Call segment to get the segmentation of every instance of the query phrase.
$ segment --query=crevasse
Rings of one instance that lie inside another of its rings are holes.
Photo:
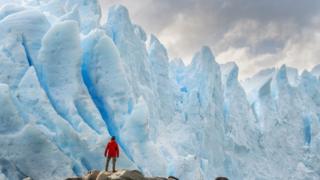
[[[113,116],[111,112],[109,110],[108,105],[103,102],[102,97],[99,96],[94,86],[94,85],[89,76],[87,67],[91,57],[90,58],[90,53],[84,53],[81,68],[81,72],[83,80],[94,103],[99,111],[107,127],[108,131],[111,136],[115,136],[119,144],[124,152],[131,161],[133,161],[133,159],[126,146],[121,140],[119,135],[119,131],[115,124],[113,122]]]

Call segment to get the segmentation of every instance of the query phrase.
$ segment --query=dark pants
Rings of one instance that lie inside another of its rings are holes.
[[[109,163],[110,159],[112,159],[112,162],[113,172],[115,172],[116,158],[114,157],[107,157],[106,162],[105,170],[108,171]]]

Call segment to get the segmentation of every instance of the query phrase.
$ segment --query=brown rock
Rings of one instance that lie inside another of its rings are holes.
[[[110,172],[105,171],[101,171],[98,175],[96,179],[97,180],[111,180],[111,177],[110,177],[112,173]]]
[[[93,171],[90,171],[85,175],[84,180],[96,180],[98,175],[99,175],[100,171],[96,170],[91,170]]]
[[[178,178],[171,176],[167,177],[169,178],[159,177],[145,177],[144,180],[180,180]]]
[[[83,177],[76,177],[65,179],[68,180],[178,180],[176,179],[178,178],[174,179],[159,177],[144,177],[144,176],[140,171],[136,170],[117,170],[117,171],[113,173],[114,172],[101,171],[101,172],[97,170],[92,170],[94,171],[90,171]]]
[[[228,178],[224,177],[218,177],[214,180],[228,180]]]
[[[168,179],[169,180],[180,180],[178,178],[173,176],[169,176]]]
[[[125,172],[122,176],[121,174],[121,178],[126,179],[139,180],[143,180],[145,179],[142,173],[136,170],[131,170],[133,171],[125,171]]]

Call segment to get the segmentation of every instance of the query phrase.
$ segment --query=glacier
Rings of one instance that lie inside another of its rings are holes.
[[[50,179],[64,179],[71,176],[79,176],[93,169],[104,169],[104,160],[103,154],[105,145],[111,136],[116,136],[121,149],[118,167],[141,170],[146,176],[173,176],[188,180],[207,180],[219,176],[226,176],[232,179],[320,179],[320,65],[315,66],[311,71],[304,70],[301,74],[297,69],[284,65],[279,68],[264,69],[252,77],[242,81],[238,80],[239,68],[235,63],[218,64],[210,48],[205,45],[196,52],[190,64],[184,64],[182,59],[170,59],[165,47],[155,35],[149,35],[138,25],[132,22],[128,11],[123,5],[115,5],[109,8],[107,20],[102,22],[99,0],[0,0],[0,179],[22,179],[28,176],[35,180]]]

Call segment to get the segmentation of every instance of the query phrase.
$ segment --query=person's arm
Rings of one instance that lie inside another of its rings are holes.
[[[107,153],[109,149],[109,143],[108,143],[105,149],[104,155],[106,158],[107,154]]]
[[[118,159],[119,157],[119,153],[120,155],[119,148],[118,144],[117,143],[116,146],[116,152]]]

